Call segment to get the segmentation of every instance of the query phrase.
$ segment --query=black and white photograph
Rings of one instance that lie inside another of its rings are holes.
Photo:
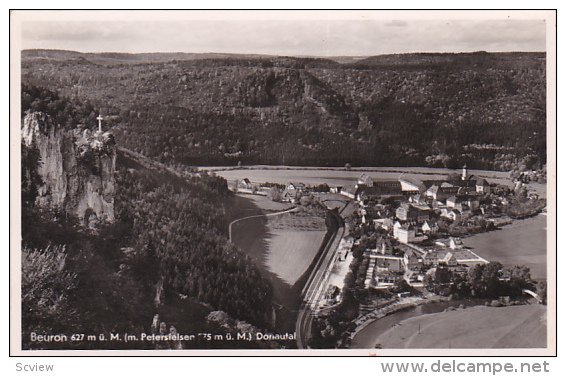
[[[444,11],[440,10],[386,11],[275,11],[23,10],[10,12],[11,150],[10,349],[16,354],[73,355],[97,354],[190,355],[442,355],[552,355],[556,353],[556,11]]]

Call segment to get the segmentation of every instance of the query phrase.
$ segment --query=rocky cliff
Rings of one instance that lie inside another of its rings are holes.
[[[27,113],[22,122],[22,136],[24,144],[28,147],[37,148],[40,158],[38,172],[43,182],[38,191],[37,204],[46,207],[62,210],[70,214],[77,216],[84,225],[91,226],[98,221],[114,221],[114,202],[115,186],[114,175],[116,160],[116,149],[113,135],[108,132],[93,132],[81,124],[72,130],[57,124],[47,115],[41,112]]]

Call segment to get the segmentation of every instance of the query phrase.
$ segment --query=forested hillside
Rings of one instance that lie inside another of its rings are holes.
[[[345,165],[412,165],[454,167],[467,163],[469,167],[509,170],[520,165],[535,167],[546,162],[545,53],[414,54],[378,56],[343,64],[327,59],[260,56],[172,54],[116,55],[33,50],[22,52],[22,82],[48,86],[67,96],[89,102],[104,115],[123,146],[171,165],[252,164]]]
[[[149,169],[119,151],[117,161],[115,206],[116,220],[112,223],[101,223],[95,228],[84,228],[75,217],[55,208],[47,208],[37,204],[38,187],[43,184],[36,168],[42,163],[36,147],[22,145],[22,338],[24,348],[106,348],[151,347],[151,343],[70,342],[60,343],[30,343],[30,333],[49,334],[98,333],[109,337],[110,333],[149,333],[152,317],[156,313],[183,332],[206,332],[205,315],[212,309],[225,311],[231,316],[268,329],[271,323],[271,287],[248,257],[228,241],[225,214],[231,195],[223,178],[202,174],[182,178],[164,169]],[[73,127],[80,123],[95,124],[95,114],[90,104],[71,101],[49,90],[26,85],[22,87],[22,111],[43,111],[63,127]]]

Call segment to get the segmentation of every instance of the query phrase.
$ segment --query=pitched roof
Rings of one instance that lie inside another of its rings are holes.
[[[463,245],[463,243],[461,239],[462,238],[456,237],[450,237],[449,240],[453,240],[455,244],[459,245]]]
[[[369,183],[373,183],[373,178],[367,174],[366,173],[362,173],[359,178],[358,181],[360,182]]]
[[[427,252],[424,257],[424,259],[434,260],[438,259],[438,255],[437,252]]]
[[[379,182],[374,182],[374,185],[372,186],[359,185],[355,195],[361,194],[369,196],[394,195],[401,195],[402,193],[401,184],[396,181],[383,181]]]
[[[456,194],[460,188],[449,184],[445,185],[444,182],[442,185],[438,186],[439,185],[434,185],[429,188],[427,192],[429,192],[433,194],[441,193],[450,194]]]
[[[481,178],[480,179],[476,181],[476,186],[489,186],[489,183],[485,180],[487,179]]]
[[[434,185],[441,186],[439,185],[443,184],[444,180],[422,180],[423,184],[427,187],[425,188],[429,188]]]
[[[446,187],[440,187],[440,191],[443,193],[457,193],[459,189],[459,187],[452,186],[450,187],[444,186]]]
[[[476,178],[472,179],[472,177],[469,178],[465,180],[456,180],[449,182],[455,186],[460,187],[475,187],[476,183]]]
[[[293,185],[295,187],[300,188],[304,188],[305,186],[305,184],[303,183],[291,182],[287,185]]]
[[[447,198],[447,201],[452,201],[456,203],[464,203],[470,201],[476,201],[479,199],[474,195],[464,194],[460,194],[458,195],[454,195]]]
[[[428,188],[427,192],[433,193],[433,194],[438,192],[440,188],[438,185],[432,185],[432,186]]]
[[[438,227],[437,223],[436,222],[432,222],[427,220],[425,220],[422,225],[423,228],[425,225],[431,228]]]
[[[403,182],[416,186],[419,191],[424,191],[427,189],[424,183],[419,179],[414,178],[409,176],[402,176],[399,178],[399,182]]]
[[[355,185],[349,185],[342,187],[341,192],[345,193],[356,194],[356,193],[358,189]]]
[[[405,251],[404,255],[408,257],[414,257],[419,258],[422,256],[416,252],[416,251],[412,249],[409,249]]]
[[[456,259],[455,255],[451,252],[448,252],[442,259],[441,261],[447,262],[451,260],[452,259],[456,260]]]

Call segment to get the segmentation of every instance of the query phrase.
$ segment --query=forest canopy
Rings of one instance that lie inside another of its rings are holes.
[[[546,77],[544,53],[411,54],[379,56],[344,65],[328,59],[303,59],[288,57],[255,58],[243,56],[189,60],[138,56],[135,64],[96,54],[62,53],[43,51],[42,56],[51,58],[37,58],[37,51],[23,52],[22,81],[27,84],[50,83],[52,89],[67,96],[91,103],[106,116],[105,126],[111,127],[122,146],[170,165],[284,164],[322,166],[342,166],[346,163],[359,166],[428,166],[452,168],[466,163],[470,168],[512,170],[522,163],[531,169],[546,164]]]
[[[264,329],[271,325],[271,286],[248,257],[228,241],[225,211],[232,195],[224,179],[206,174],[182,178],[165,169],[147,169],[123,153],[118,152],[114,202],[116,219],[113,223],[100,223],[95,230],[82,227],[77,219],[60,208],[46,208],[35,203],[42,180],[36,171],[42,162],[38,151],[33,144],[29,147],[22,143],[22,339],[24,348],[86,348],[148,347],[152,344],[131,344],[98,342],[74,344],[69,342],[43,344],[30,342],[30,333],[98,333],[103,334],[131,332],[136,333],[148,332],[155,312],[179,328],[204,330],[169,308],[183,296],[202,312],[201,325],[205,325],[205,314],[212,309],[221,310]],[[47,113],[59,124],[69,124],[90,119],[94,113],[90,104],[71,101],[50,90],[26,85],[22,87],[23,111],[41,111]]]

